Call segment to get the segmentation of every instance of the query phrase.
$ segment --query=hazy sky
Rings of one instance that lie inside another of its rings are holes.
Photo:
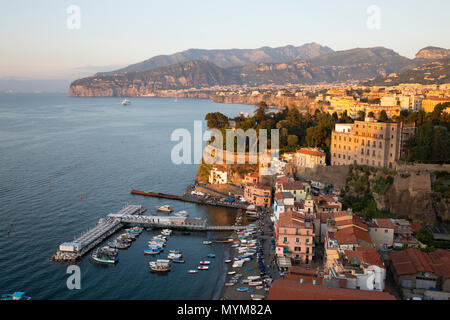
[[[299,45],[310,42],[316,42],[336,50],[341,50],[359,47],[386,46],[405,56],[412,58],[419,49],[429,45],[450,48],[450,1],[446,0],[403,0],[373,1],[357,0],[353,1],[325,0],[308,1],[298,0],[238,0],[216,1],[212,0],[158,1],[146,0],[16,0],[10,1],[0,0],[0,77],[69,78],[98,71],[106,71],[144,60],[159,54],[170,54],[191,48],[257,48],[263,46]],[[72,30],[67,28],[67,20],[69,15],[66,11],[69,5],[77,5],[81,10],[81,28]],[[367,7],[377,5],[380,9],[380,29],[369,29],[366,24],[368,18]]]

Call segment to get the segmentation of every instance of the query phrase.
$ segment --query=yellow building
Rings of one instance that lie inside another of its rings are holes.
[[[331,165],[341,165],[362,164],[378,167],[383,167],[394,168],[397,161],[400,157],[403,144],[415,131],[415,127],[406,126],[400,122],[379,122],[372,118],[366,117],[365,121],[356,121],[352,124],[336,124],[332,133],[331,150]]]
[[[450,99],[448,98],[430,97],[428,97],[422,100],[422,108],[425,112],[429,113],[434,111],[435,106],[440,103],[450,102]]]
[[[317,148],[302,148],[296,152],[296,155],[297,167],[302,168],[313,168],[316,166],[325,166],[326,164],[326,154],[322,151]]]
[[[374,105],[366,107],[366,116],[371,112],[373,112],[375,118],[379,118],[381,111],[385,111],[388,117],[388,118],[392,119],[394,116],[398,116],[400,115],[401,107],[399,106],[385,106]]]

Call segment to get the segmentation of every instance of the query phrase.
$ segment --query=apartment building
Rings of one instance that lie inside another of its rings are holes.
[[[348,165],[352,164],[369,165],[377,167],[383,167],[394,168],[396,163],[401,155],[402,147],[404,143],[415,131],[409,126],[405,126],[400,122],[379,122],[373,118],[366,117],[365,121],[356,121],[352,124],[336,124],[332,133],[331,150],[331,165]]]

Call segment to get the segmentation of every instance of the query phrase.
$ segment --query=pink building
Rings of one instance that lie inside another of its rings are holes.
[[[306,220],[305,219],[304,214],[292,211],[288,211],[280,214],[279,220],[276,223],[276,252],[277,256],[285,256],[290,258],[297,262],[308,263],[312,261],[314,254],[314,229],[312,223]]]
[[[261,184],[250,184],[245,187],[244,192],[244,196],[246,201],[255,205],[255,206],[268,207],[272,206],[272,189],[270,186],[266,186]]]

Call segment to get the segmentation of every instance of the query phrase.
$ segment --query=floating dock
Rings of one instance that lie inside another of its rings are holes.
[[[146,216],[140,215],[147,210],[141,205],[128,205],[118,212],[113,214],[109,214],[105,219],[100,219],[99,223],[94,227],[86,231],[76,238],[71,242],[66,242],[60,245],[58,251],[53,255],[52,260],[55,261],[70,262],[79,259],[110,236],[128,224],[135,225],[140,225],[144,227],[163,228],[179,230],[202,231],[229,231],[242,230],[247,227],[234,225],[228,226],[208,226],[206,219],[197,218],[191,219],[186,217],[168,216]]]
[[[120,219],[110,218],[105,219],[101,219],[96,226],[84,232],[78,237],[71,242],[66,242],[60,245],[58,251],[53,255],[52,260],[57,261],[72,261],[76,260],[84,255],[107,238],[108,237],[116,232],[124,226]],[[146,210],[142,205],[128,205],[114,215],[118,217],[125,216],[131,216],[144,213]]]

